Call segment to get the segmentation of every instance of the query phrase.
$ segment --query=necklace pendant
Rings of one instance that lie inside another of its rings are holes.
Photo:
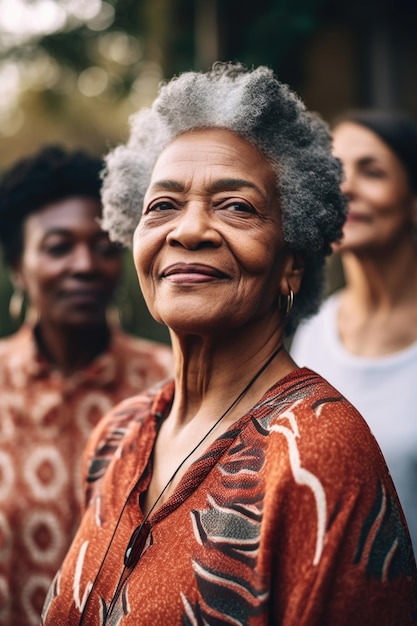
[[[124,562],[125,567],[131,569],[136,566],[142,554],[151,529],[150,521],[146,520],[134,530],[125,553]]]

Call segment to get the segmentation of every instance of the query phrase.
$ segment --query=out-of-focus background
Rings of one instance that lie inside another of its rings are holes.
[[[33,152],[46,143],[61,143],[70,148],[82,147],[99,156],[128,137],[128,116],[154,100],[159,82],[187,69],[207,70],[215,60],[239,60],[249,66],[263,64],[272,67],[280,79],[297,91],[309,108],[318,111],[328,121],[347,108],[370,107],[399,109],[417,115],[417,0],[224,0],[0,0],[0,173],[17,159]],[[122,325],[132,333],[167,341],[166,331],[151,319],[142,300],[129,254],[126,254],[125,280],[117,296]],[[7,273],[0,264],[0,337],[15,331],[8,314],[8,303],[12,289]],[[338,267],[336,263],[329,270],[330,281],[339,281]]]

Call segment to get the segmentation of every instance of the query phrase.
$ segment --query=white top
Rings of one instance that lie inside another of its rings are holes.
[[[291,355],[299,366],[307,366],[323,376],[358,408],[369,425],[382,450],[396,487],[407,519],[415,551],[417,555],[417,342],[405,349],[386,356],[373,358],[357,356],[346,351],[339,338],[337,327],[337,315],[339,304],[339,293],[329,297],[322,306],[318,314],[300,325],[294,337],[291,347]]]

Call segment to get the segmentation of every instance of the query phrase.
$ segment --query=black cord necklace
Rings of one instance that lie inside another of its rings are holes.
[[[105,621],[106,625],[113,612],[123,587],[140,558],[151,530],[151,525],[149,521],[150,516],[175,477],[186,462],[210,435],[218,425],[240,401],[250,388],[266,369],[283,348],[283,344],[280,344],[276,350],[275,350],[238,395],[202,438],[185,457],[173,473],[139,526],[133,531],[124,556],[124,567],[111,601],[107,609]],[[105,561],[113,539],[112,538],[93,584],[92,588],[85,604],[80,618],[79,625],[83,624],[91,597],[101,571],[103,569]],[[113,535],[115,534],[127,502],[120,513]]]
[[[150,529],[148,519],[162,497],[180,470],[186,462],[203,443],[215,429],[218,425],[230,412],[244,396],[250,388],[266,369],[283,348],[283,344],[280,344],[243,389],[223,413],[210,428],[203,437],[184,458],[169,479],[150,509],[139,527],[133,533],[128,545],[125,555],[124,563],[126,567],[131,568],[135,566],[140,556]],[[147,532],[143,532],[147,524],[149,527]],[[140,536],[142,541],[137,541]]]

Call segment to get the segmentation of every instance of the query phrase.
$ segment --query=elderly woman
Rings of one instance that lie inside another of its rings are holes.
[[[175,361],[175,379],[159,389],[125,401],[104,418],[90,440],[86,453],[86,507],[81,526],[44,605],[43,622],[46,626],[190,624],[303,625],[322,624],[415,624],[416,615],[416,570],[405,520],[382,456],[366,424],[354,408],[322,378],[307,369],[298,369],[283,347],[284,334],[318,305],[325,254],[341,232],[346,210],[339,191],[340,167],[331,156],[326,127],[265,67],[246,72],[240,65],[218,65],[210,73],[186,73],[165,85],[151,108],[133,119],[130,142],[109,155],[104,190],[104,225],[118,241],[133,242],[134,258],[144,295],[154,318],[170,327]]]
[[[130,336],[108,321],[107,311],[122,272],[122,248],[111,242],[98,223],[102,213],[100,194],[102,161],[80,150],[70,151],[56,145],[49,145],[15,163],[3,175],[0,187],[0,239],[3,255],[17,287],[25,291],[34,320],[30,314],[18,331],[0,342],[0,626],[30,626],[37,624],[48,589],[66,553],[80,521],[81,497],[81,456],[88,437],[98,420],[115,404],[172,374],[171,354],[168,346]]]

